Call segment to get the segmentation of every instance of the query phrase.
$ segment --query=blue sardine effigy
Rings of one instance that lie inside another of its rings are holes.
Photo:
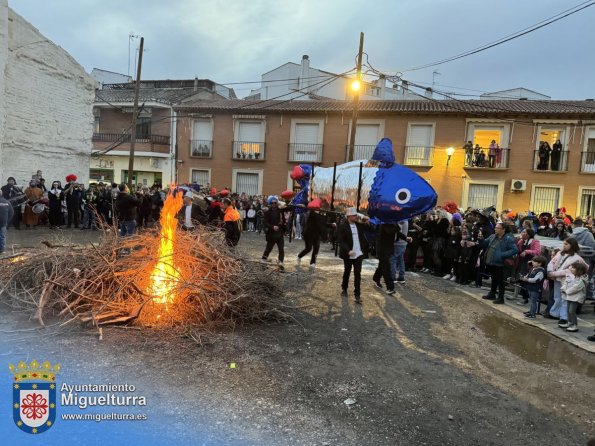
[[[371,160],[358,160],[336,166],[334,198],[333,203],[335,211],[342,212],[347,208],[356,206],[359,180],[360,163],[363,163],[359,209],[370,217],[374,224],[393,224],[426,212],[436,206],[437,194],[430,184],[415,172],[404,166],[396,164],[391,139],[383,138],[377,145]],[[293,203],[307,205],[311,189],[311,199],[319,198],[322,203],[321,210],[330,210],[333,184],[333,168],[314,167],[314,172],[309,164],[301,164],[292,171],[291,177],[299,183],[302,189],[294,198]]]

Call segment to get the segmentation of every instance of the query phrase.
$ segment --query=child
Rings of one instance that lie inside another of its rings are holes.
[[[528,273],[519,279],[524,283],[524,288],[527,292],[531,302],[531,306],[528,312],[524,313],[526,318],[534,319],[536,317],[538,306],[540,301],[543,288],[543,282],[546,277],[546,272],[545,267],[547,263],[547,259],[543,256],[540,255],[535,257],[530,261],[526,263],[531,269]]]
[[[248,230],[247,228],[248,232],[255,232],[255,228],[256,212],[253,205],[252,204],[247,212]]]
[[[568,309],[568,322],[559,325],[560,328],[564,328],[569,332],[578,332],[576,311],[579,304],[584,302],[586,297],[587,283],[587,267],[582,261],[577,261],[570,266],[569,271],[566,275],[566,278],[561,287],[561,290],[563,299],[567,301]]]

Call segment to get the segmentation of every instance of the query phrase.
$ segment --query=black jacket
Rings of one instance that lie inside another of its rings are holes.
[[[402,240],[406,240],[407,236],[401,232],[398,224],[384,224],[379,227],[376,237],[375,246],[376,244],[376,252],[377,256],[388,255],[392,255],[394,251],[394,243],[397,239]]]
[[[286,225],[285,214],[282,210],[278,208],[274,209],[271,207],[264,213],[263,224],[264,228],[267,238],[274,237],[284,236]],[[278,226],[279,230],[274,232],[273,228],[274,226]]]
[[[353,239],[350,225],[347,220],[344,220],[340,223],[338,232],[339,252],[340,259],[349,259],[348,253],[353,249]],[[361,249],[365,259],[368,255],[368,243],[364,234],[369,227],[369,225],[364,223],[355,223],[358,231],[358,237]]]
[[[9,201],[2,197],[0,197],[0,228],[8,225],[12,219],[14,214],[14,210]]]
[[[307,216],[306,222],[302,231],[303,239],[310,240],[319,240],[322,236],[327,226],[326,222],[326,218],[314,211],[310,211]]]
[[[140,204],[140,200],[133,196],[128,193],[120,192],[117,197],[115,203],[116,211],[119,221],[131,221],[137,219],[137,208]]]

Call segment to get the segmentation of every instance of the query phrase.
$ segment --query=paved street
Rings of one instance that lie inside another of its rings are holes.
[[[215,445],[283,445],[287,444],[320,445],[531,445],[584,444],[595,432],[595,413],[590,395],[595,376],[593,355],[542,331],[532,328],[442,279],[411,275],[395,296],[387,296],[370,286],[374,260],[364,266],[364,305],[340,298],[337,283],[342,267],[324,244],[315,273],[293,263],[302,243],[298,240],[287,247],[287,272],[278,278],[292,289],[287,298],[296,305],[293,323],[269,325],[248,325],[234,330],[205,333],[201,347],[191,340],[149,330],[105,328],[101,342],[96,331],[73,326],[66,330],[53,326],[38,330],[25,314],[1,307],[1,353],[6,362],[33,358],[60,361],[63,369],[61,383],[131,383],[148,399],[148,421],[60,421],[44,435],[44,444],[59,444],[64,437],[88,444],[105,444],[113,434],[145,444],[184,443]],[[29,444],[14,427],[6,408],[2,408],[0,429],[15,444]],[[240,245],[247,256],[259,257],[264,237],[246,233]],[[20,244],[34,246],[48,235],[43,231],[8,232]],[[78,243],[96,240],[97,234],[73,231],[64,233]],[[518,311],[512,304],[508,311]]]

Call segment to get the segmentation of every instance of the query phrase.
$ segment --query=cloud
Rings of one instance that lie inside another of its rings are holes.
[[[11,6],[48,37],[68,51],[88,70],[97,67],[126,73],[128,69],[128,35],[132,31],[146,38],[142,78],[185,78],[197,76],[221,82],[257,81],[261,74],[289,61],[299,63],[302,54],[308,54],[314,67],[333,72],[342,72],[354,66],[360,31],[365,31],[365,50],[372,65],[384,71],[394,71],[430,62],[471,49],[537,22],[569,6],[557,0],[503,0],[495,1],[457,0],[378,0],[373,2],[326,0],[303,0],[292,2],[273,0],[179,0],[167,2],[159,0],[128,1],[120,0],[52,0],[11,1]],[[595,60],[587,55],[595,39],[592,24],[595,14],[593,7],[536,32],[487,51],[437,67],[403,74],[410,79],[431,83],[434,68],[440,71],[439,83],[487,91],[523,86],[559,98],[582,98],[595,96],[588,74],[595,71]],[[253,85],[234,87],[244,95]]]

